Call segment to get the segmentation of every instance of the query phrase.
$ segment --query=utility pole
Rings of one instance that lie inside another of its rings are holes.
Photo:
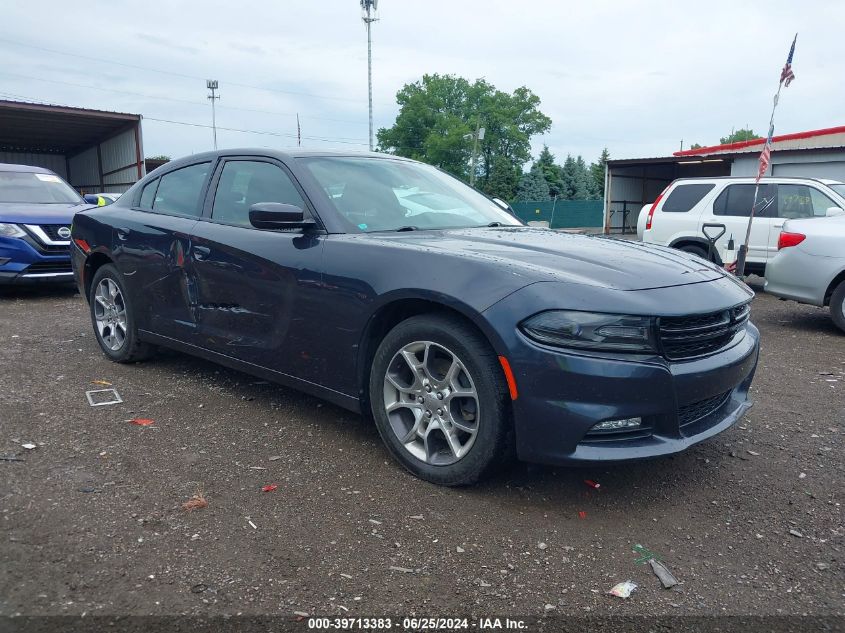
[[[474,137],[473,149],[471,159],[470,185],[474,187],[476,176],[476,165],[478,145],[478,140],[483,140],[485,133],[485,128],[480,127],[480,117],[477,121],[477,125]]]
[[[212,119],[213,135],[214,149],[217,149],[216,116],[215,101],[221,97],[215,94],[218,87],[218,80],[207,80],[207,88],[212,92],[207,98],[211,100],[212,110]]]
[[[368,101],[369,123],[369,150],[373,152],[373,111],[372,88],[372,53],[371,24],[379,19],[374,17],[374,13],[377,9],[378,0],[360,0],[360,5],[362,9],[362,19],[366,25],[367,33],[368,61]]]
[[[297,123],[297,146],[301,148],[301,130],[298,112],[296,115]]]

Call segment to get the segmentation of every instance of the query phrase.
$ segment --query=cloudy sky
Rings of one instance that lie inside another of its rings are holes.
[[[746,126],[765,132],[773,93],[793,35],[800,32],[793,68],[798,78],[780,99],[775,131],[785,133],[845,124],[843,68],[845,61],[845,3],[832,1],[704,2],[637,1],[631,2],[524,0],[381,0],[373,32],[375,128],[389,126],[396,116],[395,93],[405,83],[419,79],[424,73],[452,73],[471,79],[482,77],[507,92],[525,84],[543,100],[541,108],[554,122],[549,134],[535,139],[535,152],[545,141],[561,159],[568,153],[593,160],[605,145],[616,158],[666,155],[690,143],[714,144],[733,129]],[[7,3],[0,27],[0,97],[143,114],[145,154],[178,156],[211,148],[211,113],[204,79],[219,79],[218,138],[220,147],[284,147],[295,145],[296,113],[301,117],[303,146],[367,149],[366,35],[357,0],[183,1],[85,3],[44,0],[37,3]]]

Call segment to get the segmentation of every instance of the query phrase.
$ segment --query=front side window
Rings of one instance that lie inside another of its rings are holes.
[[[304,202],[286,172],[276,165],[266,162],[242,160],[232,160],[226,162],[221,173],[215,196],[212,212],[212,219],[226,223],[247,226],[251,226],[249,219],[249,208],[254,204],[261,202],[273,202],[289,204],[305,209]]]
[[[672,191],[664,203],[662,208],[662,212],[688,212],[705,197],[716,185],[712,184],[680,184]]]
[[[346,221],[351,232],[394,231],[398,230],[465,228],[487,226],[520,226],[521,222],[483,195],[454,178],[428,165],[388,159],[352,157],[315,157],[298,159],[318,182],[339,216]]]
[[[0,203],[64,204],[80,204],[84,202],[78,193],[57,175],[32,172],[6,171],[0,171]]]
[[[749,217],[753,204],[755,208],[755,217],[773,217],[772,208],[775,202],[776,187],[772,184],[760,184],[755,203],[755,184],[734,184],[726,187],[724,191],[714,201],[714,214],[718,216],[732,216]]]
[[[826,216],[827,209],[833,207],[840,208],[840,204],[833,201],[825,194],[813,187],[810,187],[810,193],[813,209],[813,215],[816,217],[821,217]]]
[[[172,215],[199,216],[201,212],[201,197],[206,177],[210,166],[210,162],[206,162],[175,170],[162,176],[153,202],[152,209],[157,212]]]

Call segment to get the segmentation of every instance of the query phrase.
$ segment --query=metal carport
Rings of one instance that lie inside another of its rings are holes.
[[[0,162],[22,164],[44,167],[55,171],[81,192],[123,192],[144,175],[141,124],[141,115],[32,103],[0,100]]]

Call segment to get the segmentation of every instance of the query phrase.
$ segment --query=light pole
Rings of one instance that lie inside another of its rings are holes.
[[[480,117],[477,122],[477,127],[474,136],[474,140],[471,161],[470,183],[471,187],[475,185],[476,173],[476,164],[478,145],[478,141],[484,139],[485,133],[485,128],[480,127]]]
[[[213,133],[214,149],[217,149],[216,120],[215,101],[221,97],[215,93],[218,88],[218,80],[207,80],[207,88],[212,92],[207,98],[211,100],[212,110],[212,121]]]
[[[368,90],[369,134],[369,150],[373,152],[373,113],[372,90],[372,56],[371,33],[371,24],[379,19],[373,15],[377,10],[378,0],[360,0],[360,4],[362,11],[362,19],[366,25],[367,33],[368,59]]]

